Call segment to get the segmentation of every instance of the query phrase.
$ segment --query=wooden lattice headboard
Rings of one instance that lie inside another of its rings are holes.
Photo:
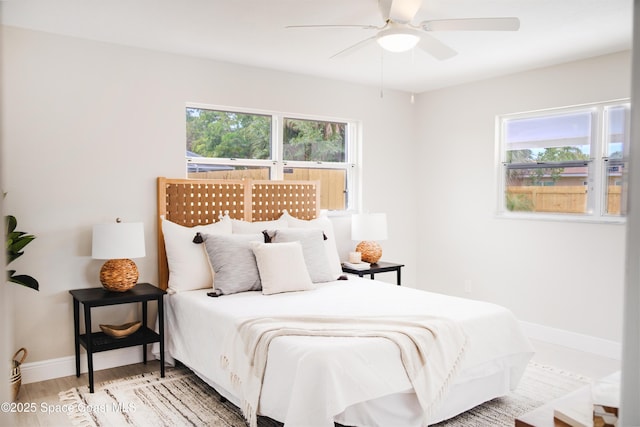
[[[157,181],[158,199],[158,246],[159,288],[166,289],[168,285],[168,267],[162,231],[161,217],[178,224],[190,227],[214,222],[227,211],[231,218],[249,221],[262,221],[278,219],[285,209],[294,217],[307,220],[317,218],[320,210],[320,181],[288,181],[197,179],[171,179],[160,176]]]

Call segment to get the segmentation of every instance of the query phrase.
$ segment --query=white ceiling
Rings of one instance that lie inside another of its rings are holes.
[[[514,16],[520,18],[522,28],[517,32],[440,32],[431,34],[457,51],[459,55],[444,61],[438,61],[420,50],[403,53],[383,53],[375,42],[347,56],[329,59],[332,55],[357,42],[375,34],[375,30],[353,29],[284,29],[288,25],[323,24],[363,24],[379,26],[383,24],[376,0],[5,0],[1,2],[3,24],[102,41],[347,81],[416,93],[461,83],[624,50],[631,48],[633,0],[425,0],[412,22],[416,23],[429,19]]]

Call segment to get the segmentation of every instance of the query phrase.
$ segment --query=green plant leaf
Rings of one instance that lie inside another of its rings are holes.
[[[16,253],[8,251],[7,254],[7,264],[8,264],[12,262],[19,257],[25,253],[23,252],[18,252]]]
[[[7,265],[13,261],[23,255],[22,249],[32,241],[35,239],[35,236],[27,234],[23,232],[11,232],[7,237],[7,249],[6,253],[7,259]]]
[[[8,281],[39,291],[39,284],[37,280],[30,276],[26,275],[14,275],[16,270],[7,270],[8,276]]]
[[[25,235],[21,235],[18,239],[13,239],[14,241],[11,246],[11,250],[15,252],[19,252],[21,250],[28,244],[35,239],[35,236],[31,235],[23,234]]]
[[[5,221],[5,234],[8,235],[14,231],[17,225],[17,220],[14,216],[10,215],[7,215]]]
[[[23,249],[31,242],[35,239],[35,235],[31,235],[24,232],[15,230],[17,226],[17,219],[11,215],[5,215],[5,231],[6,251],[7,265],[24,254]],[[30,276],[26,275],[15,275],[16,270],[7,270],[7,281],[15,283],[39,291],[39,284],[37,280]]]

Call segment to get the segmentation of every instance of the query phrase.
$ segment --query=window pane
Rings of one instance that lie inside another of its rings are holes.
[[[196,156],[215,158],[260,159],[271,159],[271,116],[210,110],[195,108],[186,108],[186,122],[187,134],[186,143],[187,157],[192,153]]]
[[[623,203],[623,199],[625,193],[623,183],[625,178],[623,175],[628,171],[624,163],[620,161],[608,161],[610,162],[605,162],[606,180],[604,206],[604,212],[606,215],[619,216],[626,214]]]
[[[630,118],[630,110],[629,105],[619,105],[605,108],[605,134],[604,149],[605,160],[604,164],[605,180],[604,214],[610,216],[622,216],[626,214],[625,206],[626,192],[626,188],[623,184],[625,180],[625,175],[628,171],[627,166],[623,160],[625,151],[628,147],[630,132],[629,128]]]
[[[311,161],[346,162],[346,136],[347,124],[322,121],[305,120],[284,118],[284,133],[283,138],[284,160],[299,161]]]
[[[505,125],[505,135],[506,163],[559,162],[573,160],[584,160],[589,159],[591,150],[591,138],[592,128],[591,119],[592,113],[589,111],[576,113],[547,115],[538,117],[506,120]]]
[[[629,119],[630,110],[628,106],[617,106],[613,107],[609,107],[605,110],[606,126],[605,156],[610,158],[619,159],[623,158],[624,148],[627,143],[630,134],[629,129],[630,117]]]
[[[229,166],[225,165],[218,165],[191,163],[188,163],[188,178],[211,179],[251,179],[268,180],[270,177],[270,169],[267,167]]]
[[[587,186],[588,166],[580,166],[576,167],[550,168],[506,169],[506,185],[505,204],[508,211],[518,211],[583,214],[587,212]]]
[[[320,201],[321,209],[334,210],[342,210],[346,209],[347,203],[347,172],[343,169],[328,169],[306,168],[284,168],[284,180],[311,181],[320,181],[321,192]]]

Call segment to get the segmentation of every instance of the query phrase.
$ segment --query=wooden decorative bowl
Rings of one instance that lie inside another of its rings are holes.
[[[123,338],[132,334],[138,330],[141,325],[141,321],[134,321],[136,322],[131,322],[120,325],[107,325],[101,324],[99,325],[102,331],[106,334],[112,337],[117,338]]]

